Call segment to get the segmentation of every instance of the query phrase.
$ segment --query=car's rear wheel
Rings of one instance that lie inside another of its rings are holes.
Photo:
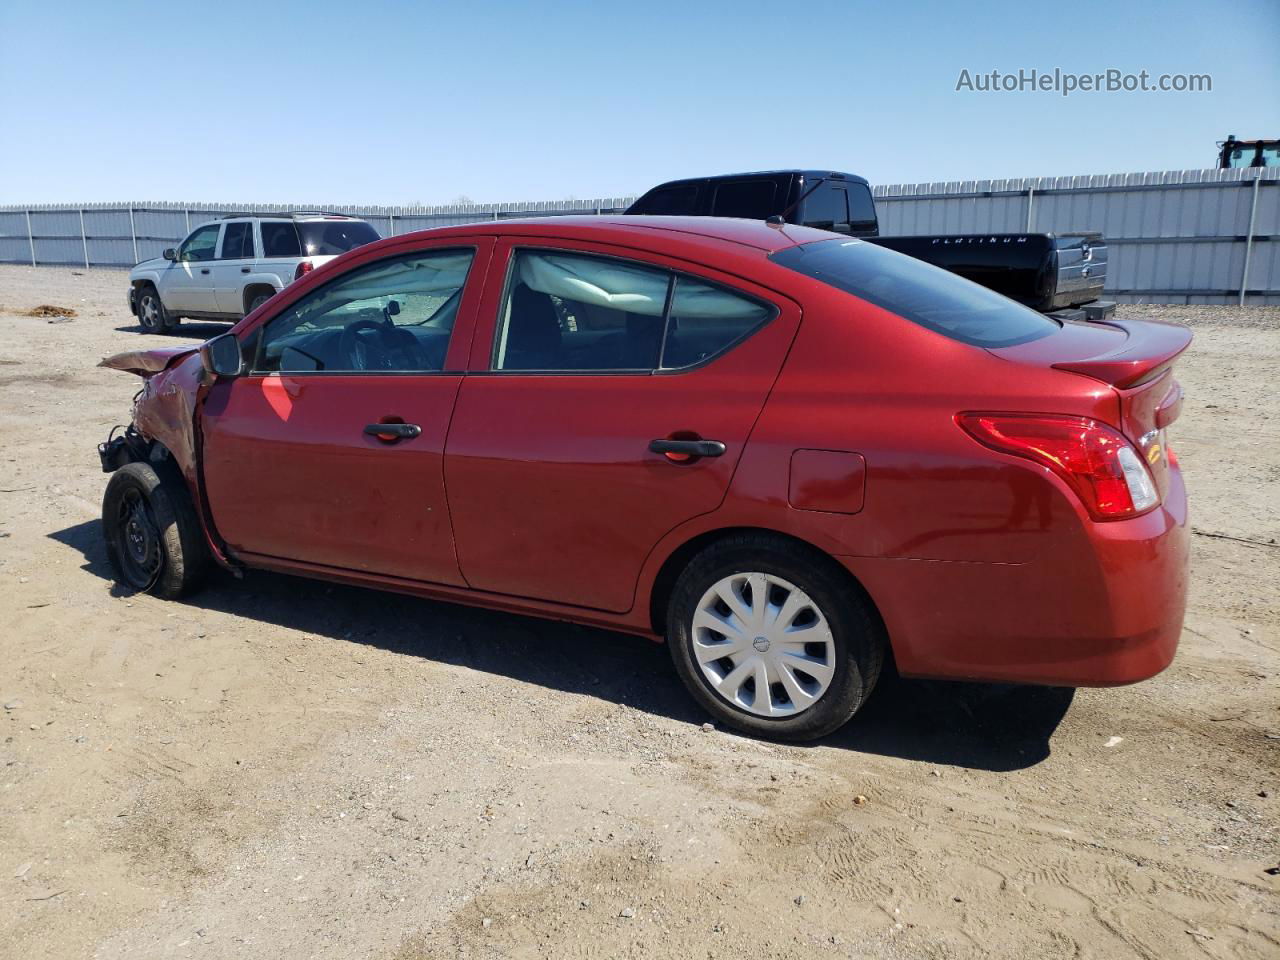
[[[158,334],[167,333],[178,324],[179,318],[170,316],[154,286],[146,285],[139,290],[137,317],[142,328],[145,332]]]
[[[185,486],[174,471],[162,467],[159,472],[151,463],[132,462],[112,473],[104,496],[102,521],[109,559],[120,582],[137,592],[148,592],[166,599],[175,599],[193,590],[203,578],[209,566],[209,555],[199,523]]]
[[[745,732],[783,740],[808,740],[830,733],[848,721],[870,695],[883,664],[885,642],[879,620],[856,584],[832,560],[796,542],[764,536],[742,535],[719,541],[693,559],[676,582],[668,608],[668,644],[678,674],[697,701],[720,721]]]
[[[250,302],[246,314],[251,313],[256,310],[270,299],[273,294],[263,292],[254,296]]]

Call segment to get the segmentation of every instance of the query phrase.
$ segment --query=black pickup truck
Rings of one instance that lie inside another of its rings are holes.
[[[626,210],[627,215],[723,216],[795,223],[858,237],[945,268],[1037,310],[1062,319],[1103,319],[1113,311],[1115,304],[1100,300],[1106,276],[1107,248],[1100,233],[1044,234],[1031,233],[880,237],[875,204],[867,181],[859,176],[834,171],[786,170],[724,175],[671,181],[650,189]]]

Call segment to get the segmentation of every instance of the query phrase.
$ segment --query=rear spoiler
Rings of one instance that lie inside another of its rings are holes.
[[[1161,322],[1108,320],[1105,324],[1121,330],[1127,335],[1123,346],[1112,352],[1088,359],[1056,362],[1051,365],[1056,369],[1082,374],[1120,388],[1132,387],[1160,375],[1191,344],[1193,333],[1186,327]]]

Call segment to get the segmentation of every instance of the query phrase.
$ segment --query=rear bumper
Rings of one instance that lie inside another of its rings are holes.
[[[867,588],[884,618],[900,673],[911,676],[1072,686],[1110,686],[1138,682],[1159,673],[1172,662],[1182,628],[1188,581],[1189,536],[1186,495],[1180,471],[1173,470],[1164,504],[1153,512],[1131,520],[1108,523],[1082,522],[1079,529],[1025,565],[901,559],[838,558]]]

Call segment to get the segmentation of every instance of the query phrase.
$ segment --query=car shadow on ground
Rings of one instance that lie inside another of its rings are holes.
[[[589,696],[696,725],[707,719],[683,689],[663,646],[621,633],[254,570],[241,581],[219,572],[205,589],[182,603],[316,635],[374,646],[403,655],[457,665],[553,689]],[[1068,689],[901,679],[890,674],[852,723],[817,744],[935,764],[996,771],[1013,771],[1032,766],[1050,755],[1050,739],[1071,703],[1075,691]],[[88,521],[50,534],[51,538],[82,553],[85,570],[109,583],[113,596],[126,592],[115,584],[97,521]]]
[[[177,339],[194,339],[202,342],[229,331],[234,324],[227,322],[184,321],[164,335],[173,337]],[[139,325],[135,323],[116,326],[116,331],[124,333],[148,333]]]

